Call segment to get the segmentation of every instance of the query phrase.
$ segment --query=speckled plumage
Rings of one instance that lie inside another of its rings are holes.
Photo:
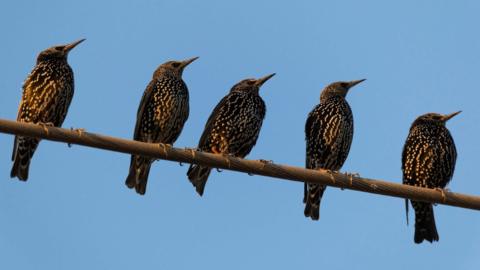
[[[305,127],[306,149],[306,168],[311,169],[321,168],[333,171],[338,171],[343,165],[348,155],[352,141],[354,128],[352,111],[345,98],[349,89],[364,80],[347,82],[338,82],[330,84],[323,90],[320,99],[320,104],[316,105],[313,110],[309,113]],[[319,215],[320,201],[327,186],[309,183],[305,183],[304,188],[304,200],[305,206],[304,215],[314,220],[319,220]]]
[[[181,62],[177,61],[170,61],[165,63],[158,67],[144,93],[139,106],[134,134],[134,140],[145,142],[154,143],[173,144],[178,138],[189,115],[189,96],[188,89],[182,78],[183,68],[198,58],[193,58]],[[135,188],[136,192],[142,195],[145,194],[149,171],[152,163],[154,159],[140,156],[132,155],[129,172],[126,181],[126,185],[130,188]]]
[[[460,112],[448,115],[442,115],[434,113],[428,113],[417,118],[413,123],[403,149],[402,158],[403,184],[429,188],[444,188],[452,178],[454,172],[457,154],[454,141],[449,131],[445,126],[445,122]],[[431,242],[440,240],[436,228],[432,204],[423,202],[411,201],[413,207],[415,211],[415,234],[414,239],[415,243],[420,243],[424,240]],[[408,200],[406,200],[407,214],[408,216]]]
[[[83,39],[66,45],[55,46],[41,52],[37,58],[36,65],[27,78],[24,83],[22,96],[17,117],[17,121],[22,122],[35,123],[60,127],[65,118],[74,93],[74,77],[73,72],[67,61],[68,52],[84,40]],[[15,136],[14,146],[12,156],[14,162],[11,172],[11,178],[16,177],[20,180],[26,181],[28,177],[30,161],[40,141],[39,139],[20,136]]]
[[[250,153],[258,138],[266,111],[266,107],[264,102],[258,93],[260,86],[275,74],[272,74],[257,80],[253,79],[247,79],[240,82],[233,86],[229,94],[222,99],[212,112],[206,124],[198,145],[198,149],[202,151],[218,154],[231,155],[243,158]],[[187,173],[189,179],[196,189],[199,195],[202,196],[211,168],[198,165],[192,164]]]

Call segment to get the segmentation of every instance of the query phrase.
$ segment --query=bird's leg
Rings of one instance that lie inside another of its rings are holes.
[[[48,137],[49,133],[47,126],[48,127],[54,127],[54,124],[51,122],[37,122],[37,124],[43,127],[43,129]]]

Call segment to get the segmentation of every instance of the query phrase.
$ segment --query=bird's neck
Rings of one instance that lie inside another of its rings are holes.
[[[342,102],[346,102],[345,98],[337,94],[333,94],[325,93],[320,96],[320,103],[324,103],[333,101]]]

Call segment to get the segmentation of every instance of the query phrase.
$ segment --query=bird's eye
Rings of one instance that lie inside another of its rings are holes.
[[[249,82],[248,80],[248,85],[252,85],[256,82],[252,80],[251,80]]]
[[[345,88],[346,87],[349,85],[346,83],[341,83],[341,87]]]
[[[59,51],[63,50],[63,46],[57,46],[56,45],[55,50]]]
[[[180,65],[180,63],[179,62],[176,62],[172,63],[172,65],[174,68],[178,68]]]

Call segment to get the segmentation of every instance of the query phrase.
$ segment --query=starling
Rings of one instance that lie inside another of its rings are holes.
[[[208,119],[198,145],[198,150],[216,154],[229,155],[243,158],[250,153],[257,141],[266,111],[266,106],[259,94],[260,87],[275,74],[271,74],[259,79],[246,79],[241,81],[233,86],[228,94],[216,106]],[[187,173],[189,179],[200,196],[202,196],[211,168],[199,165],[192,164]]]
[[[54,46],[43,51],[38,55],[36,65],[24,82],[22,98],[20,103],[17,117],[17,121],[60,127],[65,118],[74,93],[74,77],[73,72],[67,61],[68,54],[72,49],[86,39],[82,39],[66,45]],[[20,180],[25,181],[28,179],[29,167],[31,159],[41,139],[20,136],[16,135],[14,140],[14,144],[12,158],[14,162],[11,172],[11,178],[16,177]]]
[[[336,82],[329,85],[323,90],[320,96],[320,104],[316,105],[313,110],[309,113],[305,126],[306,150],[306,168],[311,169],[316,169],[320,168],[332,171],[338,171],[343,165],[349,153],[353,135],[353,117],[351,109],[345,98],[350,88],[364,81],[365,79],[346,82]],[[304,201],[305,205],[304,215],[314,220],[319,220],[319,215],[320,201],[327,186],[310,183],[305,183],[304,188]]]
[[[434,113],[429,113],[419,116],[412,124],[402,152],[403,185],[404,184],[427,188],[437,188],[442,189],[446,186],[453,176],[457,155],[454,141],[450,133],[445,124],[448,120],[460,113],[461,111],[446,115]],[[433,208],[431,203],[415,201],[410,201],[415,211],[415,229],[414,242],[418,244],[426,240],[431,242],[440,240],[439,239],[435,223]],[[408,218],[408,198],[406,200],[407,220]]]
[[[182,78],[182,74],[185,67],[197,59],[197,57],[182,61],[169,61],[159,66],[155,71],[152,79],[145,90],[139,105],[134,133],[134,140],[151,143],[161,143],[171,145],[177,140],[189,115],[189,93],[186,85]],[[145,195],[148,177],[151,165],[155,159],[142,156],[132,155],[130,165],[129,172],[125,183],[128,188],[135,188],[136,192],[141,195]]]

